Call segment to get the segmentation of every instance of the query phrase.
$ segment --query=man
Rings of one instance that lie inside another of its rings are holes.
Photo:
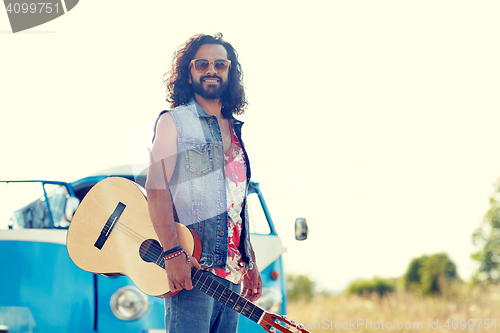
[[[242,122],[235,119],[232,114],[242,114],[246,105],[241,68],[234,48],[222,38],[222,34],[212,35],[199,35],[192,36],[175,54],[172,68],[167,74],[167,99],[174,109],[160,113],[156,125],[146,186],[151,219],[164,251],[165,265],[170,291],[181,291],[175,296],[165,299],[167,332],[211,332],[237,332],[238,314],[197,289],[193,289],[190,274],[192,266],[204,270],[225,287],[246,297],[250,301],[258,300],[262,291],[262,283],[250,242],[248,214],[246,197],[250,176],[250,164],[241,137]],[[202,244],[200,263],[180,249],[174,221],[190,226],[199,234]]]

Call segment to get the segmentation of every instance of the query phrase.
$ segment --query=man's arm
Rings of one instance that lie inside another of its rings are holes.
[[[171,114],[165,113],[160,118],[157,123],[156,134],[151,153],[146,186],[148,201],[149,214],[156,233],[162,246],[165,251],[173,248],[179,246],[179,242],[173,216],[173,211],[171,195],[168,186],[168,181],[171,177],[175,168],[177,153],[177,131]],[[182,255],[165,261],[165,267],[167,274],[170,291],[176,291],[184,288],[192,289],[191,277],[190,273],[192,265],[199,269],[201,268],[194,257],[190,257],[191,264],[187,263],[186,257]]]

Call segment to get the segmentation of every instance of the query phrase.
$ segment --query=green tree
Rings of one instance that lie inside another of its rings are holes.
[[[298,275],[288,274],[287,277],[287,286],[288,298],[292,301],[297,300],[303,298],[309,301],[314,295],[314,290],[315,284],[308,276],[302,275]]]
[[[458,278],[456,266],[446,253],[439,253],[431,255],[425,255],[418,258],[414,258],[410,263],[406,273],[403,277],[405,289],[419,292],[424,295],[441,294],[445,286],[442,284],[444,283],[449,285],[453,280],[457,280]]]
[[[479,266],[478,270],[473,277],[473,280],[491,283],[496,283],[500,282],[500,195],[500,179],[498,179],[494,186],[495,192],[490,198],[490,207],[484,217],[480,226],[475,231],[472,236],[473,244],[478,248],[477,252],[471,255],[471,258],[479,262]]]
[[[353,294],[364,295],[373,293],[377,293],[379,296],[383,296],[388,293],[394,292],[396,288],[394,282],[388,279],[384,279],[376,277],[370,280],[366,279],[361,279],[351,282],[347,289],[348,293]]]

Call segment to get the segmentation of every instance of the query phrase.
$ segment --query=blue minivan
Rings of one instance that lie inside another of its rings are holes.
[[[72,262],[66,249],[66,234],[72,218],[80,202],[93,185],[110,176],[124,177],[144,185],[145,177],[134,177],[129,167],[125,166],[111,169],[71,182],[37,180],[31,181],[0,181],[0,333],[49,333],[68,332],[77,333],[102,332],[143,333],[164,332],[164,310],[163,299],[148,296],[138,290],[127,276],[106,276],[83,271]],[[287,295],[286,282],[281,255],[286,251],[277,233],[258,183],[252,182],[249,187],[248,203],[251,222],[251,239],[263,281],[263,296],[255,303],[268,312],[285,314]],[[241,315],[238,332],[247,333],[262,330],[260,326]],[[301,240],[307,238],[307,225],[305,219],[300,218],[295,221],[296,239]]]

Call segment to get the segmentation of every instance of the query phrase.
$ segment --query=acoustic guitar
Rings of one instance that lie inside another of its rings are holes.
[[[83,199],[73,218],[67,234],[67,247],[70,258],[80,268],[89,272],[106,275],[127,275],[141,291],[148,295],[161,298],[170,297],[177,293],[169,290],[164,260],[161,255],[163,250],[150,220],[146,192],[139,184],[122,177],[109,177],[96,184]],[[191,274],[193,287],[198,289],[260,325],[268,332],[297,333],[308,333],[301,324],[297,325],[293,319],[268,312],[226,288],[211,277],[211,273],[198,270],[193,267]],[[175,223],[180,244],[186,252],[199,260],[201,253],[201,242],[198,236],[191,228]]]

